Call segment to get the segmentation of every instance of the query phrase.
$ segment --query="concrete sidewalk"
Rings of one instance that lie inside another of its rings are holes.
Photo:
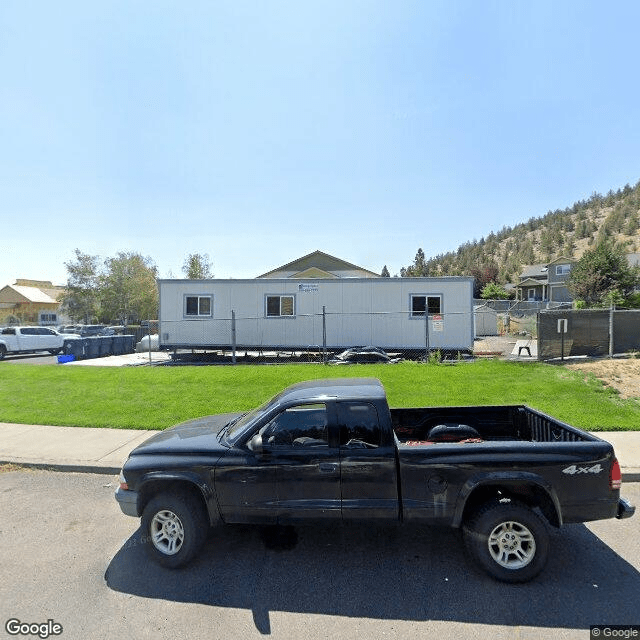
[[[39,468],[50,468],[58,470],[110,474],[118,474],[130,451],[158,431],[96,428],[84,428],[0,423],[0,464],[8,463]],[[640,432],[599,432],[593,435],[610,442],[613,446],[622,469],[623,481],[640,482]]]
[[[0,423],[0,463],[12,463],[25,466],[94,473],[118,474],[123,463],[133,448],[158,431],[97,428],[86,428]]]

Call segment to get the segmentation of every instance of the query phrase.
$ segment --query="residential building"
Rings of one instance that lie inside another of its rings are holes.
[[[516,300],[523,300],[541,302],[554,302],[558,303],[571,302],[572,298],[566,286],[572,265],[576,263],[575,259],[562,256],[546,264],[538,264],[525,267],[520,276],[520,280],[516,287]]]
[[[8,285],[0,289],[0,323],[5,324],[15,323],[45,325],[55,325],[64,322],[60,315],[60,299],[64,291],[64,287],[57,287],[49,281],[40,281],[19,279],[12,285]]]

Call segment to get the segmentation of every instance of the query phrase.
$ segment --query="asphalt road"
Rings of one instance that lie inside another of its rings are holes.
[[[213,638],[415,638],[495,638],[589,638],[590,624],[640,624],[640,550],[638,517],[567,527],[552,536],[552,552],[546,571],[535,582],[513,586],[497,583],[469,564],[457,533],[448,529],[345,527],[302,528],[291,539],[278,539],[261,529],[235,526],[213,531],[201,556],[188,568],[173,572],[148,563],[139,542],[138,521],[122,515],[113,497],[116,477],[30,470],[0,473],[1,514],[0,519],[0,637],[10,637],[4,626],[12,618],[22,622],[62,624],[62,639]],[[627,484],[623,493],[636,504],[640,503],[640,484]]]

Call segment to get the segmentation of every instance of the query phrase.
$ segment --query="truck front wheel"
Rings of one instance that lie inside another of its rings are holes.
[[[143,539],[147,552],[153,560],[163,566],[174,569],[186,565],[197,555],[204,543],[208,532],[208,521],[204,506],[195,496],[185,492],[166,492],[158,495],[151,499],[143,511],[141,523]]]
[[[3,360],[6,354],[6,348],[4,345],[0,345],[0,360]]]
[[[470,555],[485,571],[498,580],[511,583],[525,582],[534,578],[544,569],[548,558],[549,536],[545,523],[539,515],[523,504],[516,502],[489,503],[478,510],[463,526],[463,533],[466,547]]]

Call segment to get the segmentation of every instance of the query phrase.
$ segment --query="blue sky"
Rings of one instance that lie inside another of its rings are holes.
[[[181,267],[188,252],[208,253],[217,278],[253,277],[317,249],[379,272],[386,263],[392,274],[411,263],[419,246],[430,257],[588,196],[640,180],[639,2],[400,1],[246,2],[85,1],[4,0],[0,4],[0,208],[4,230],[0,266],[0,286],[21,277],[66,282],[65,262],[73,259],[75,249],[105,258],[131,250],[153,258],[162,277],[182,277]]]

